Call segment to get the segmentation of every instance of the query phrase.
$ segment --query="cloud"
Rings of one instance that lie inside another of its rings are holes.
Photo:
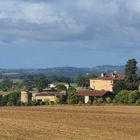
[[[78,41],[82,41],[89,40],[94,47],[98,44],[104,44],[104,42],[113,42],[111,41],[118,42],[132,42],[139,41],[140,31],[140,4],[139,0],[99,0],[73,0],[69,1],[63,0],[39,0],[41,1],[35,0],[6,0],[8,1],[0,0],[0,30],[2,34],[0,36],[0,40],[8,40],[3,42],[9,42],[22,39],[41,41],[74,41],[72,42]]]

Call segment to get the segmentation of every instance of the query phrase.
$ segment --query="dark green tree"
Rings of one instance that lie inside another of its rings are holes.
[[[127,89],[125,82],[126,81],[118,80],[120,81],[116,81],[113,86],[113,90],[114,94],[117,94],[119,91]]]
[[[65,85],[61,84],[57,84],[59,85],[56,85],[56,89],[59,91],[61,91],[65,90],[66,92],[66,88],[67,89]]]
[[[38,76],[35,78],[34,84],[36,88],[40,91],[41,91],[48,86],[48,79],[47,81],[46,76],[42,75]]]
[[[16,91],[11,92],[8,96],[8,101],[7,105],[15,105],[13,106],[17,105],[20,100],[20,92]]]
[[[76,96],[75,98],[76,93],[76,89],[72,87],[71,86],[68,90],[68,94],[67,101],[68,104],[75,104],[76,102]]]
[[[1,90],[6,91],[10,90],[11,89],[13,85],[13,81],[11,80],[7,77],[5,77],[5,80],[4,78],[0,84],[0,86]]]
[[[126,65],[125,66],[125,80],[127,87],[129,90],[133,90],[138,88],[137,81],[138,77],[137,79],[137,61],[135,59],[132,59],[128,60]]]
[[[77,83],[77,86],[81,87],[85,87],[86,85],[86,80],[85,76],[80,74],[81,75],[76,76],[74,79],[75,83]]]

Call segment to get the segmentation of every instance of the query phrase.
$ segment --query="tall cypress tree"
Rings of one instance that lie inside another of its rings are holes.
[[[137,89],[137,61],[135,59],[132,59],[128,60],[126,65],[125,66],[125,81],[128,88],[128,89],[133,90],[133,89]]]

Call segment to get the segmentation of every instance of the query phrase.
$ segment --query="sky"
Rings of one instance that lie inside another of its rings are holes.
[[[37,68],[60,67],[66,66],[81,67],[91,67],[99,65],[124,65],[128,59],[134,58],[140,63],[140,0],[0,0],[0,68]]]

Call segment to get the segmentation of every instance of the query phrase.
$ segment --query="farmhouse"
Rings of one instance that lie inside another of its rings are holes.
[[[113,86],[116,81],[120,80],[124,80],[124,74],[115,72],[111,73],[102,73],[100,77],[92,79],[90,79],[90,88],[94,90],[103,90],[112,92],[113,90]]]
[[[105,98],[110,97],[110,99],[113,99],[114,95],[112,92],[113,92],[113,86],[116,81],[120,80],[124,80],[124,74],[120,73],[115,72],[111,73],[102,73],[100,77],[92,79],[90,79],[90,90],[88,89],[82,89],[77,90],[77,94],[76,94],[78,97],[82,97],[84,102],[84,103],[93,102],[94,99],[97,98],[103,98],[101,99],[105,100]]]
[[[81,97],[82,98],[84,103],[93,102],[95,98],[100,98],[101,96],[104,101],[107,97],[110,97],[110,99],[113,99],[114,95],[113,96],[112,92],[103,90],[98,91],[100,90],[92,90],[86,89],[84,90],[78,90],[76,96]]]
[[[31,101],[35,100],[40,103],[44,102],[46,99],[49,99],[50,102],[55,102],[56,98],[60,96],[65,96],[66,94],[67,93],[63,91],[59,92],[50,92],[52,91],[44,92],[36,92],[32,91],[34,92],[31,91],[31,92],[27,90],[22,90],[21,93],[21,102],[25,103],[29,103]]]

